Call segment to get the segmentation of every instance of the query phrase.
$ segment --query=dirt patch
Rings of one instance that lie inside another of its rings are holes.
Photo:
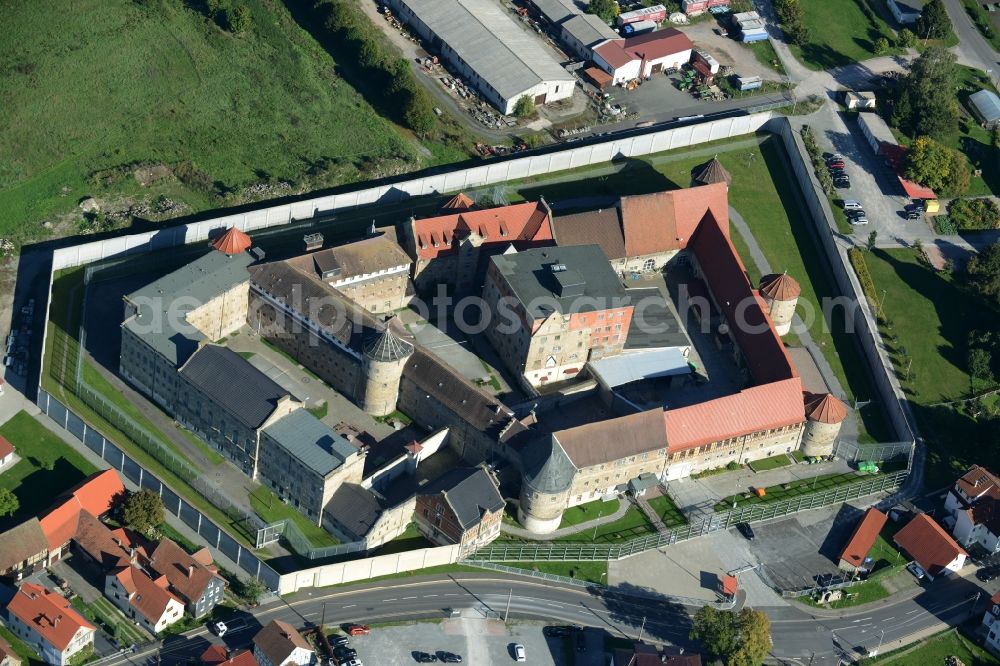
[[[147,165],[137,168],[133,171],[133,175],[139,185],[143,187],[147,187],[159,181],[172,176],[172,172],[167,166],[160,164],[154,165]]]

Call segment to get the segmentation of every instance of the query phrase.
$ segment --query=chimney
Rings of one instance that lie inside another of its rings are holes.
[[[137,559],[137,550],[134,546],[129,548],[129,559],[131,564],[135,564]]]
[[[194,568],[195,568],[193,564],[189,564],[187,570],[187,575],[189,578],[193,576]]]
[[[54,627],[58,627],[58,625],[61,619],[62,619],[62,615],[60,614],[55,617],[53,621],[53,625]]]

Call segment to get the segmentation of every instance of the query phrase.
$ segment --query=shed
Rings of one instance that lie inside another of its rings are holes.
[[[602,90],[612,85],[612,76],[601,69],[593,66],[585,69],[583,71],[584,76],[594,84],[597,88]]]
[[[992,129],[1000,123],[1000,99],[995,92],[983,89],[973,94],[969,97],[969,106],[973,114],[984,128],[988,129]]]

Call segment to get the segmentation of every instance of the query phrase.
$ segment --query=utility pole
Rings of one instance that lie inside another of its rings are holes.
[[[883,628],[880,633],[880,638],[877,646],[875,650],[871,655],[873,657],[878,655],[880,648],[884,638],[885,631]]]
[[[324,602],[322,608],[321,620],[320,625],[320,631],[322,632],[325,626],[325,617],[327,602]]]
[[[602,516],[603,510],[603,506],[599,510],[599,515],[595,521],[595,525],[594,530],[592,537],[592,541],[596,541],[596,534],[600,524],[599,522]]]
[[[638,642],[642,642],[642,640],[644,632],[644,628],[646,621],[646,616],[643,616],[639,634],[638,641]]]
[[[507,602],[504,615],[504,623],[507,623],[511,602],[512,596],[512,588],[509,588],[509,593]]]

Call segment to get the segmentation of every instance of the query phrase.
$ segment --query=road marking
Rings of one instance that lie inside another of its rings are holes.
[[[918,609],[920,608],[913,610],[906,613],[908,615],[910,615],[916,613],[922,612],[924,610],[923,609]]]
[[[389,599],[385,599],[381,601],[384,603],[389,602],[393,602],[399,600],[396,598],[393,598]]]
[[[407,600],[416,599],[418,598],[415,596],[409,596],[407,597],[402,597],[403,600]]]
[[[439,596],[436,594],[429,594],[424,596],[426,597],[424,598],[431,598]]]
[[[343,608],[351,608],[356,606],[356,604],[348,604],[350,605],[345,605],[341,607]]]

